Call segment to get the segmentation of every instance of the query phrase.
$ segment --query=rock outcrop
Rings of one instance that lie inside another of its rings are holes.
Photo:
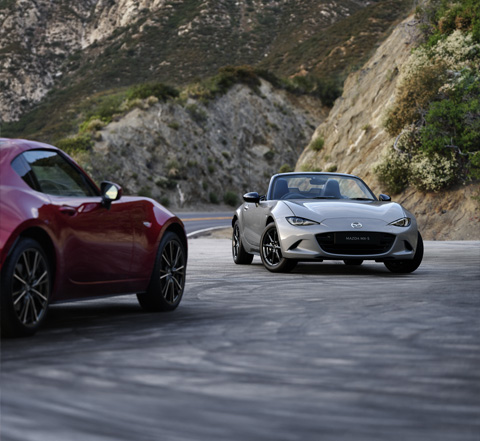
[[[395,89],[399,71],[402,65],[408,58],[418,36],[414,20],[411,16],[396,27],[392,34],[378,49],[362,69],[349,76],[345,83],[342,97],[337,100],[328,117],[316,130],[312,139],[320,137],[324,139],[323,148],[318,152],[306,146],[296,165],[297,170],[318,170],[351,173],[362,177],[377,194],[384,192],[373,171],[375,165],[382,157],[393,140],[384,129],[383,123],[386,111],[395,101]],[[421,230],[426,239],[444,240],[467,239],[480,239],[480,186],[476,184],[463,186],[439,193],[423,193],[411,188],[392,198],[403,204],[417,216]]]
[[[111,123],[98,132],[93,155],[82,161],[98,180],[106,179],[115,180],[124,187],[127,193],[140,194],[153,197],[175,209],[186,207],[193,209],[206,204],[217,203],[234,205],[241,202],[241,195],[248,191],[265,192],[271,175],[277,172],[286,163],[292,169],[303,147],[326,114],[319,100],[306,96],[296,96],[274,88],[264,80],[256,91],[245,85],[236,85],[224,95],[206,103],[190,99],[185,102],[174,100],[152,104],[146,109],[136,108],[117,121]]]

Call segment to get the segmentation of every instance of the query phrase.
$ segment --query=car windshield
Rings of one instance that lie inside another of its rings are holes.
[[[318,174],[290,174],[288,175],[280,175],[272,182],[269,194],[271,200],[286,199],[340,199],[363,200],[376,200],[373,194],[363,181],[353,176]]]

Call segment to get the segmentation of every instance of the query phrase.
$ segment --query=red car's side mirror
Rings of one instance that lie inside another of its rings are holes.
[[[101,184],[101,191],[102,203],[105,207],[105,208],[109,209],[112,201],[115,201],[120,199],[123,193],[122,187],[115,183],[107,181],[103,181]]]

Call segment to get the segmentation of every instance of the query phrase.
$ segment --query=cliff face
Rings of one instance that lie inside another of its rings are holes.
[[[315,128],[326,115],[318,100],[314,100],[310,97],[298,97],[275,89],[267,82],[263,81],[256,92],[244,84],[235,86],[223,96],[205,104],[191,99],[186,102],[174,101],[146,104],[145,109],[135,109],[120,119],[111,123],[98,132],[93,155],[89,158],[79,158],[99,181],[103,179],[114,180],[123,186],[126,192],[151,196],[175,209],[184,207],[193,208],[212,203],[228,203],[235,205],[240,202],[241,195],[249,191],[265,192],[271,175],[277,172],[282,165],[286,164],[293,168],[299,154]]]
[[[324,138],[324,146],[319,152],[308,147],[304,149],[296,165],[297,170],[316,169],[326,171],[331,170],[358,175],[363,178],[377,195],[383,191],[373,172],[375,165],[382,157],[393,140],[384,129],[383,124],[386,110],[395,101],[395,89],[400,68],[408,58],[418,36],[413,19],[409,18],[396,27],[392,34],[379,48],[361,70],[349,76],[345,83],[343,95],[336,102],[328,117],[316,130],[312,139],[320,137]],[[417,216],[422,233],[426,239],[450,240],[459,239],[480,239],[480,215],[479,202],[474,199],[480,195],[480,186],[476,184],[437,193],[423,193],[411,188],[398,195],[394,195],[393,199],[403,204]]]

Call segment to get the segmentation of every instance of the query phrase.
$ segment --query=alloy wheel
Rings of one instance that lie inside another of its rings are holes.
[[[279,265],[282,258],[281,249],[278,238],[278,234],[276,228],[272,228],[266,232],[264,240],[262,245],[264,258],[268,265],[273,266]]]
[[[166,302],[171,305],[174,305],[182,294],[185,277],[185,257],[182,246],[175,240],[170,240],[166,245],[162,252],[160,268],[160,286],[162,295]]]
[[[12,282],[12,296],[13,308],[17,317],[22,324],[27,327],[31,327],[36,325],[41,321],[47,310],[48,306],[48,300],[50,289],[50,282],[48,265],[44,257],[37,249],[29,248],[22,253],[17,261],[14,270]]]
[[[238,257],[240,246],[240,233],[239,228],[237,222],[234,227],[234,229],[232,239],[232,248],[234,259],[237,259]]]

